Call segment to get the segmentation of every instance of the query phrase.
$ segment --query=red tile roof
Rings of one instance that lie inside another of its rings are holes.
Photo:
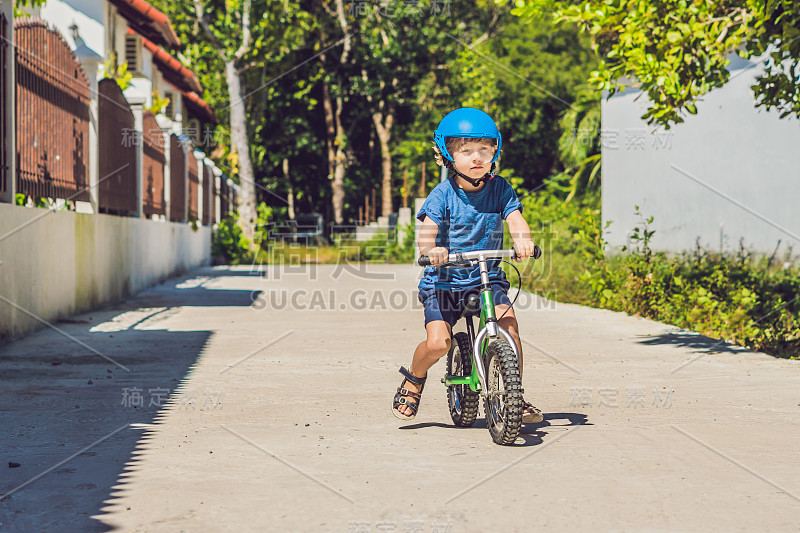
[[[162,73],[167,81],[182,91],[193,91],[198,93],[202,93],[203,89],[193,71],[186,67],[177,59],[145,37],[142,37],[143,44],[153,55],[153,61]],[[129,34],[133,32],[129,28]]]
[[[184,98],[184,103],[197,117],[206,122],[219,123],[215,113],[208,103],[203,100],[199,95],[193,92],[181,91]]]
[[[138,33],[158,44],[172,48],[179,48],[181,44],[167,15],[157,9],[144,0],[108,0],[116,6],[120,14],[128,20],[130,27]]]

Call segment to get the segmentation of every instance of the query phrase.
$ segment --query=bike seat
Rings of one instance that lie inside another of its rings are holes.
[[[462,318],[480,315],[480,298],[479,294],[475,293],[469,293],[465,298],[465,306],[463,311],[461,315],[461,319]]]

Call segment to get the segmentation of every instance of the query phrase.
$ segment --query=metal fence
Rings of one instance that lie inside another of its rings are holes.
[[[8,138],[7,123],[10,103],[5,93],[7,86],[8,78],[7,67],[8,31],[8,25],[7,20],[4,14],[0,12],[0,94],[2,94],[0,104],[0,196],[8,191],[8,180],[9,162],[7,150],[8,146]]]
[[[99,171],[98,204],[100,212],[121,215],[136,215],[138,206],[136,149],[140,140],[139,135],[135,128],[134,117],[120,87],[115,80],[106,78],[98,83],[98,148],[101,155],[99,162]]]
[[[220,211],[219,216],[221,220],[229,216],[230,206],[230,193],[228,184],[226,176],[222,175],[219,192],[220,200]]]
[[[204,164],[203,169],[203,192],[204,206],[202,212],[202,225],[209,225],[214,223],[212,214],[214,209],[214,178],[213,173],[210,167]]]
[[[155,215],[166,215],[166,210],[164,188],[164,173],[166,162],[164,146],[165,140],[164,132],[158,124],[153,113],[146,110],[143,115],[143,186],[144,190],[143,197],[143,212],[148,217]]]
[[[171,134],[170,140],[170,220],[174,222],[184,222],[186,218],[186,155],[182,144],[177,134]]]
[[[197,221],[198,217],[198,196],[199,191],[198,162],[191,150],[190,149],[188,156],[188,221]]]
[[[49,28],[42,20],[20,19],[14,23],[16,74],[16,131],[18,192],[35,197],[41,197],[88,201],[90,197],[88,186],[88,145],[90,88],[88,80],[70,48],[58,32]]]

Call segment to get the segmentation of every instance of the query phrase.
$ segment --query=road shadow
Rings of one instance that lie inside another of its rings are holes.
[[[568,413],[561,412],[557,413],[544,413],[544,421],[534,424],[523,424],[519,434],[518,441],[514,446],[526,447],[539,445],[544,442],[544,437],[550,433],[542,428],[553,427],[565,427],[581,425],[593,425],[588,420],[587,415],[580,413]],[[415,430],[429,428],[441,428],[457,430],[486,430],[487,427],[485,418],[478,418],[473,425],[468,428],[459,427],[452,424],[437,422],[428,422],[412,424],[398,427],[401,430]],[[566,420],[568,423],[552,423],[559,420]],[[520,444],[519,439],[523,440]]]
[[[186,305],[223,306],[250,306],[250,291],[230,291],[191,286],[192,277],[179,280],[187,289],[169,289],[169,282],[116,305],[60,321],[55,328],[46,328],[0,348],[0,422],[4,435],[0,458],[0,531],[110,531],[112,527],[99,521],[104,510],[124,488],[128,473],[137,468],[138,454],[169,409],[203,410],[218,407],[223,391],[187,390],[188,376],[206,352],[213,331],[176,329],[159,325]]]
[[[639,336],[638,343],[647,346],[673,345],[692,350],[699,353],[711,354],[720,353],[741,353],[750,352],[747,349],[736,345],[730,344],[723,340],[716,339],[692,332],[678,331],[680,332],[670,332],[653,336]]]

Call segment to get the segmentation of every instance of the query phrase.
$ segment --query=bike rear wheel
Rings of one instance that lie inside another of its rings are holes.
[[[452,385],[447,387],[447,398],[451,417],[456,427],[471,427],[475,421],[478,413],[479,393],[472,391],[468,385]],[[447,360],[447,374],[452,376],[467,377],[472,373],[472,342],[469,336],[464,331],[455,334]]]
[[[523,392],[517,357],[508,342],[502,339],[497,339],[490,343],[485,353],[485,363],[487,378],[487,388],[484,407],[487,427],[495,443],[503,445],[510,445],[514,443],[520,431],[524,407]]]

